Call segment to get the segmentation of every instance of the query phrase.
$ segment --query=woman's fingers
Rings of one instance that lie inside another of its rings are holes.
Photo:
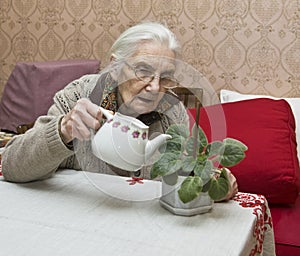
[[[225,200],[228,200],[234,197],[238,191],[238,186],[237,181],[235,177],[231,172],[230,170],[226,168],[227,173],[229,181],[229,190],[226,196]]]
[[[72,110],[64,116],[61,122],[61,131],[62,139],[67,143],[71,141],[75,138],[77,138],[80,140],[86,140],[90,139],[91,134],[90,129],[97,130],[100,128],[100,122],[102,118],[102,114],[98,106],[94,104],[88,99],[80,99],[76,104]]]
[[[217,202],[230,200],[231,199],[237,194],[238,190],[238,186],[237,181],[235,177],[231,172],[229,169],[225,168],[228,178],[229,184],[229,188],[228,192],[226,196],[220,200],[217,201]]]
[[[90,104],[86,104],[82,105],[83,104],[77,105],[75,107],[72,114],[76,127],[80,130],[84,130],[84,128],[80,126],[83,125],[94,130],[95,130],[99,129],[100,125],[100,120],[102,119],[102,115],[101,111],[100,114],[98,111],[99,107],[90,102]]]
[[[70,127],[70,130],[72,130],[72,137],[81,140],[86,140],[90,138],[90,131],[86,124],[77,116],[76,115],[72,118],[72,122],[69,124],[72,124],[72,127]]]

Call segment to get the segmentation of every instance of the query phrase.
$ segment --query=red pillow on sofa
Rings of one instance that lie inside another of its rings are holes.
[[[36,120],[39,116],[47,113],[48,109],[53,103],[53,97],[56,92],[64,87],[72,81],[86,74],[93,74],[98,72],[100,64],[100,60],[61,60],[57,61],[33,62],[18,62],[11,74],[4,88],[0,104],[0,127],[1,129],[15,132],[18,125],[30,123]]]
[[[297,156],[295,129],[295,120],[291,109],[288,103],[284,100],[260,99],[252,99],[243,101],[219,104],[202,108],[200,114],[200,124],[207,135],[209,141],[214,140],[221,140],[226,137],[238,139],[247,145],[246,158],[237,165],[230,168],[232,172],[236,177],[240,191],[259,194],[263,194],[267,199],[269,203],[274,203],[289,204],[294,203],[298,195],[298,183],[300,175],[299,163]],[[190,109],[191,114],[195,119],[195,109]]]

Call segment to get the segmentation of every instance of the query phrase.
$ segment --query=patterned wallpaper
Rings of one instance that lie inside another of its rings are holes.
[[[234,90],[244,93],[269,94],[275,96],[300,97],[300,2],[295,0],[138,0],[0,0],[0,96],[4,85],[14,66],[17,61],[40,61],[66,59],[100,59],[105,63],[107,58],[106,53],[117,36],[128,27],[142,20],[156,20],[165,23],[175,32],[182,44],[184,60],[204,74],[217,92],[222,88]]]

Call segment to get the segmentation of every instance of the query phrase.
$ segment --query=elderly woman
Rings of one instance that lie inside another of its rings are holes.
[[[162,133],[173,123],[188,123],[188,118],[184,106],[174,97],[170,97],[170,90],[175,84],[174,78],[175,62],[180,53],[180,46],[174,34],[163,25],[153,22],[137,24],[123,32],[112,46],[109,54],[110,64],[98,74],[84,76],[66,86],[63,90],[57,92],[54,98],[54,103],[50,108],[47,115],[39,117],[36,121],[34,127],[22,135],[17,136],[9,142],[2,156],[2,172],[5,179],[14,182],[26,182],[49,177],[60,168],[66,168],[81,169],[119,175],[130,175],[127,171],[121,170],[104,162],[93,156],[89,144],[92,133],[100,128],[103,121],[103,116],[99,107],[100,106],[113,112],[118,111],[138,118],[149,125],[149,134]],[[229,173],[232,186],[227,198],[233,197],[237,190],[235,178]],[[149,178],[149,168],[145,167],[134,175]],[[74,144],[77,140],[79,147],[74,149]]]

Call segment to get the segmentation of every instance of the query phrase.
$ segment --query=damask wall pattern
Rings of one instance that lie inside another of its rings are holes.
[[[280,97],[300,97],[300,2],[295,0],[119,0],[0,0],[0,96],[4,85],[17,61],[41,61],[67,59],[100,59],[105,66],[107,58],[106,54],[111,45],[121,32],[136,23],[143,20],[155,20],[166,24],[178,37],[183,47],[183,60],[203,73],[217,92],[223,88],[234,90],[244,93],[261,94],[269,94]]]

